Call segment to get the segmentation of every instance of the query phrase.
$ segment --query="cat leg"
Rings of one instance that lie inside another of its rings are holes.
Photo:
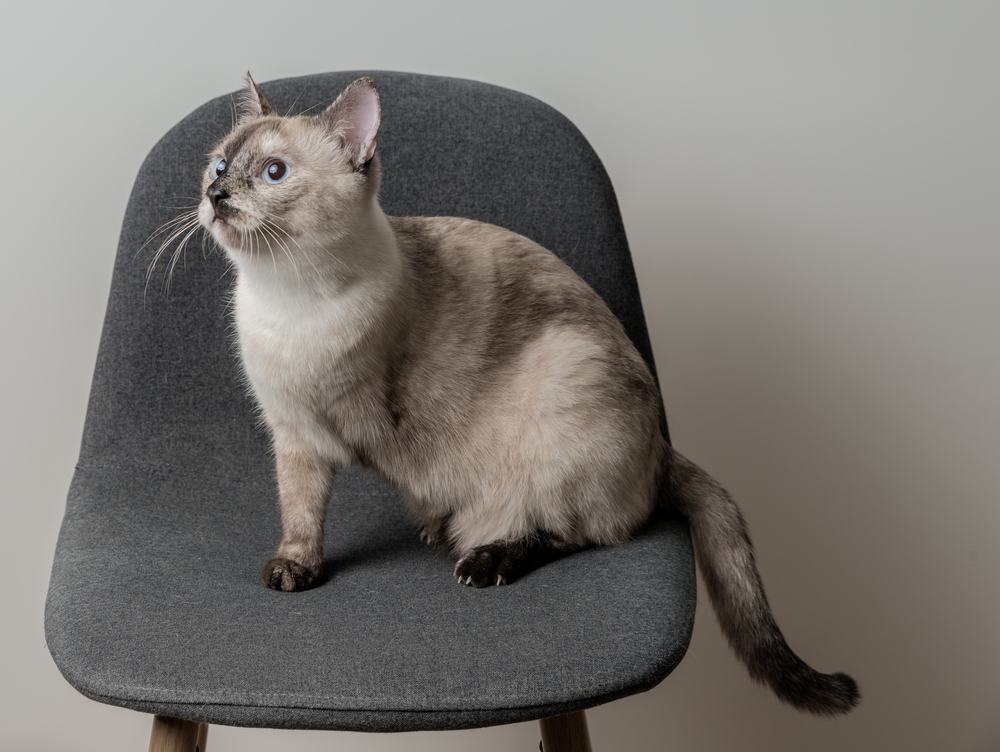
[[[454,573],[459,583],[478,587],[506,585],[540,566],[573,552],[579,548],[561,541],[542,531],[537,531],[529,535],[515,540],[500,540],[475,547],[460,556],[455,566]]]
[[[262,572],[262,580],[267,587],[287,592],[307,589],[317,584],[322,576],[323,558],[324,520],[334,473],[332,463],[324,458],[311,446],[289,431],[276,428],[273,433],[283,535],[275,556],[265,566]]]

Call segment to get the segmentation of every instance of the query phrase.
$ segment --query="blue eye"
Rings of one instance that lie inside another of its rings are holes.
[[[278,184],[288,177],[290,170],[288,165],[284,162],[278,159],[272,159],[266,163],[261,174],[262,179],[269,184]]]
[[[226,159],[222,158],[218,158],[213,164],[211,168],[214,173],[218,176],[221,176],[225,171],[227,167]]]

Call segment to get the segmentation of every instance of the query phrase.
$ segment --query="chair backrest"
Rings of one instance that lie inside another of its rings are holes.
[[[265,442],[241,376],[226,302],[232,281],[224,255],[214,249],[203,255],[200,239],[190,244],[185,259],[177,264],[169,294],[162,289],[166,264],[162,260],[147,286],[146,272],[156,241],[139,250],[158,226],[198,200],[200,178],[210,146],[231,126],[232,95],[210,101],[183,119],[155,145],[139,171],[124,218],[81,451],[81,463],[139,462],[160,466],[211,457],[235,466],[266,461]],[[474,81],[394,72],[371,72],[382,96],[383,114],[378,144],[383,170],[381,198],[386,213],[400,215],[451,215],[481,219],[522,233],[558,254],[603,297],[652,367],[652,358],[633,268],[614,192],[601,162],[577,128],[556,110],[527,95]],[[279,112],[317,111],[362,72],[336,72],[263,83],[265,95]]]

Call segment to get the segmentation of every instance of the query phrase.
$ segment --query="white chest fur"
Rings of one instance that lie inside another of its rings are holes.
[[[270,278],[262,282],[252,273],[240,274],[235,291],[235,320],[243,363],[251,387],[269,425],[292,428],[324,453],[341,454],[335,438],[330,435],[328,418],[338,399],[354,385],[359,377],[357,358],[360,342],[364,339],[376,313],[373,307],[380,296],[361,283],[339,291],[303,285],[298,281]]]

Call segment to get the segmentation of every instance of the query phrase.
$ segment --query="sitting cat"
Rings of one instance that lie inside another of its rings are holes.
[[[626,542],[660,504],[671,504],[689,519],[698,562],[724,631],[754,678],[770,685],[781,699],[808,711],[831,714],[848,711],[859,700],[855,681],[845,674],[819,674],[791,652],[775,622],[766,599],[743,518],[729,495],[713,479],[670,447],[660,433],[658,385],[621,326],[597,294],[556,256],[523,236],[482,222],[447,217],[389,217],[379,208],[376,142],[381,102],[371,79],[358,79],[321,114],[283,117],[274,112],[250,76],[237,125],[216,147],[204,180],[198,219],[232,260],[237,276],[233,307],[243,366],[273,440],[284,533],[276,554],[262,571],[266,586],[290,592],[311,587],[321,578],[324,514],[336,468],[355,462],[373,468],[399,489],[428,542],[446,545],[455,554],[458,583],[480,587],[507,584],[545,562],[586,546]]]

